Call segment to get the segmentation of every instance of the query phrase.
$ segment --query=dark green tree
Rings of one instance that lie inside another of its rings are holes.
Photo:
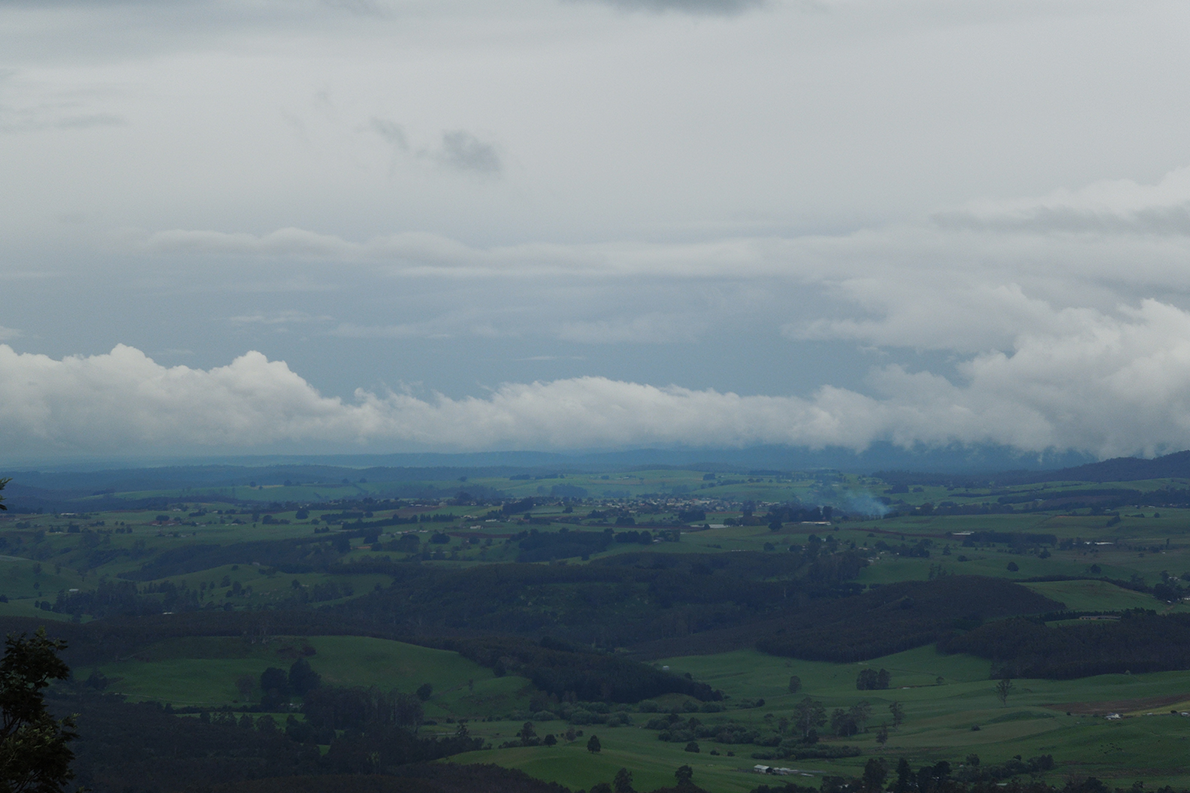
[[[597,735],[592,734],[587,743],[587,750],[592,753],[599,753],[601,750],[601,745]]]
[[[614,793],[635,793],[632,783],[632,773],[626,768],[622,768],[617,771],[613,781],[613,787]]]
[[[866,722],[871,718],[871,705],[866,700],[862,700],[854,705],[848,710],[848,716],[856,723],[858,730],[864,730]]]
[[[892,793],[908,793],[914,783],[911,767],[906,759],[903,757],[898,760],[896,771],[897,778],[891,789]]]
[[[272,693],[277,696],[282,696],[288,693],[289,687],[288,677],[283,669],[275,667],[268,667],[261,673],[260,680],[260,687],[264,693]]]
[[[866,793],[877,793],[883,789],[883,785],[888,774],[888,762],[882,758],[871,758],[866,763],[861,781],[862,789]]]
[[[857,675],[856,688],[860,690],[880,690],[887,689],[891,681],[891,675],[886,669],[880,669],[879,671],[871,669],[864,669]]]
[[[693,784],[692,780],[694,772],[691,766],[687,765],[682,765],[676,770],[674,775],[677,781],[678,787],[685,787]]]
[[[1006,705],[1007,700],[1015,688],[1013,682],[1006,674],[998,682],[995,688],[996,694],[1002,703],[1002,705]]]
[[[74,776],[70,768],[74,756],[68,744],[77,737],[72,716],[57,721],[46,710],[43,692],[51,680],[63,680],[69,678],[70,670],[57,654],[66,647],[64,642],[48,639],[42,627],[33,635],[7,636],[5,643],[5,654],[0,663],[0,793],[59,793]]]
[[[287,682],[290,689],[299,695],[304,695],[319,686],[321,682],[321,676],[311,668],[309,661],[304,658],[300,658],[291,665],[287,678]]]
[[[809,697],[805,698],[795,706],[793,712],[793,724],[804,739],[808,739],[815,728],[822,726],[826,721],[826,711],[823,705]]]
[[[855,719],[847,712],[840,708],[836,708],[832,713],[830,719],[830,728],[832,733],[837,736],[843,737],[855,735],[859,732],[859,727]]]

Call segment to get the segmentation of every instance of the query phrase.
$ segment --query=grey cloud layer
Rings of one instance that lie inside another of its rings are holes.
[[[749,284],[768,294],[795,296],[798,288],[815,288],[836,301],[830,310],[792,304],[781,331],[791,340],[849,340],[863,344],[945,350],[966,354],[1010,349],[1022,335],[1080,333],[1086,312],[1108,315],[1155,295],[1176,305],[1190,294],[1190,238],[1183,234],[1151,234],[1134,221],[1145,214],[1179,211],[1190,203],[1190,169],[1178,169],[1154,185],[1111,183],[1043,198],[984,204],[947,211],[950,216],[982,217],[982,225],[902,224],[831,236],[731,238],[694,243],[521,244],[480,249],[439,235],[405,233],[355,242],[336,236],[289,228],[261,235],[212,231],[165,230],[131,239],[131,249],[158,256],[237,257],[274,261],[299,260],[369,268],[395,276],[460,279],[489,278],[535,281],[539,284],[640,282],[640,290],[660,289],[663,283],[681,291],[701,282]],[[691,340],[700,337],[709,315],[674,308],[633,313],[605,308],[602,315],[576,316],[554,325],[557,337],[578,342]],[[1079,231],[1038,231],[1028,224],[1010,224],[1005,218],[1036,217],[1037,207],[1062,213],[1095,212],[1101,222]],[[499,331],[502,319],[469,317],[471,324],[492,324]],[[744,307],[727,304],[715,310],[730,314]]]
[[[109,126],[121,126],[126,121],[118,115],[107,113],[74,114],[64,113],[49,114],[45,113],[17,112],[0,107],[0,133],[9,134],[36,132],[47,130],[78,130]]]
[[[951,376],[892,367],[873,369],[867,392],[824,386],[809,397],[752,397],[593,378],[504,385],[483,399],[417,399],[409,395],[367,395],[340,410],[370,417],[371,439],[459,447],[566,447],[665,443],[702,444],[785,443],[858,447],[883,439],[906,445],[995,442],[1033,451],[1075,448],[1102,454],[1150,453],[1190,443],[1190,308],[1147,295],[1190,295],[1186,262],[1190,241],[1178,234],[1154,234],[1130,219],[1190,201],[1190,171],[1178,169],[1154,185],[1107,183],[1036,199],[987,203],[951,212],[984,219],[1035,217],[1039,207],[1056,212],[1093,212],[1109,221],[1058,231],[1011,223],[898,225],[836,236],[718,240],[704,243],[535,244],[480,249],[433,235],[395,235],[357,243],[294,229],[259,235],[177,231],[152,234],[135,243],[146,253],[333,260],[340,266],[374,267],[394,275],[433,279],[471,277],[539,283],[656,283],[670,289],[699,282],[756,284],[763,292],[823,288],[843,306],[816,316],[807,309],[782,329],[789,339],[847,340],[882,347],[906,346],[947,351],[961,356]],[[561,320],[549,328],[502,325],[503,319],[474,311],[438,321],[374,328],[340,325],[336,335],[404,339],[480,329],[489,334],[551,332],[562,340],[583,344],[691,342],[709,332],[719,311],[640,310]]]
[[[742,13],[765,5],[766,0],[586,0],[590,2],[599,2],[629,11],[674,12],[693,14],[705,14],[730,15]]]
[[[1030,449],[1075,447],[1107,455],[1189,444],[1185,390],[1190,284],[1190,178],[1183,131],[1190,123],[1184,92],[1188,6],[1165,0],[1150,3],[826,0],[768,0],[399,0],[199,0],[168,3],[1,1],[0,164],[8,188],[0,194],[0,323],[0,342],[0,439],[10,448],[92,449],[357,444],[380,451],[407,445],[465,448],[779,442],[817,444],[1000,442]],[[377,382],[424,382],[452,397],[385,391]],[[138,350],[172,363],[183,350],[195,368],[164,368]],[[53,284],[20,276],[54,271]]]
[[[1003,202],[976,203],[967,208],[940,212],[934,215],[935,221],[942,227],[1047,233],[1146,234],[1190,235],[1190,166],[1169,172],[1157,185],[1144,185],[1128,180],[1095,183],[1079,191],[1062,190],[1046,197]]]

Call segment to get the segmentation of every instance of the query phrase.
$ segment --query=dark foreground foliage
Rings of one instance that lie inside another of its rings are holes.
[[[44,691],[52,680],[65,680],[71,672],[58,656],[63,644],[47,637],[43,629],[30,636],[7,636],[4,657],[0,661],[0,789],[8,793],[60,793],[74,775],[71,769],[73,754],[69,744],[75,737],[73,719],[69,716],[56,720],[47,710]],[[0,480],[1,490],[6,480]]]

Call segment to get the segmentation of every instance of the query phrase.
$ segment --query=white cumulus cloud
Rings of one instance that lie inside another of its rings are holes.
[[[955,378],[889,366],[872,374],[870,394],[825,385],[806,398],[782,395],[748,395],[584,377],[543,382],[504,384],[480,396],[458,398],[357,390],[351,400],[324,396],[285,364],[253,351],[212,370],[161,366],[136,349],[119,345],[108,354],[57,360],[0,346],[0,444],[19,453],[166,451],[178,448],[249,449],[281,444],[355,444],[374,450],[427,447],[462,449],[570,449],[660,445],[737,446],[765,443],[861,449],[880,439],[900,444],[997,443],[1029,451],[1075,448],[1106,456],[1137,453],[1150,454],[1190,446],[1190,312],[1150,300],[1109,313],[1082,313],[1078,328],[1019,337],[1011,351],[979,354],[959,364]]]

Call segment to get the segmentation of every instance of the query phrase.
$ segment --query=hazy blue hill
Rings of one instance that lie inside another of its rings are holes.
[[[1102,482],[1119,482],[1171,478],[1190,478],[1190,451],[1182,451],[1151,459],[1124,457],[1043,471],[1011,470],[985,474],[970,474],[957,470],[951,474],[919,469],[877,471],[876,475],[892,484],[950,484],[964,486],[1037,484],[1061,481]]]
[[[1032,481],[1039,482],[1069,480],[1096,482],[1125,481],[1134,481],[1163,478],[1190,478],[1190,451],[1183,451],[1151,459],[1128,457],[1122,457],[1041,474],[1032,474]]]

